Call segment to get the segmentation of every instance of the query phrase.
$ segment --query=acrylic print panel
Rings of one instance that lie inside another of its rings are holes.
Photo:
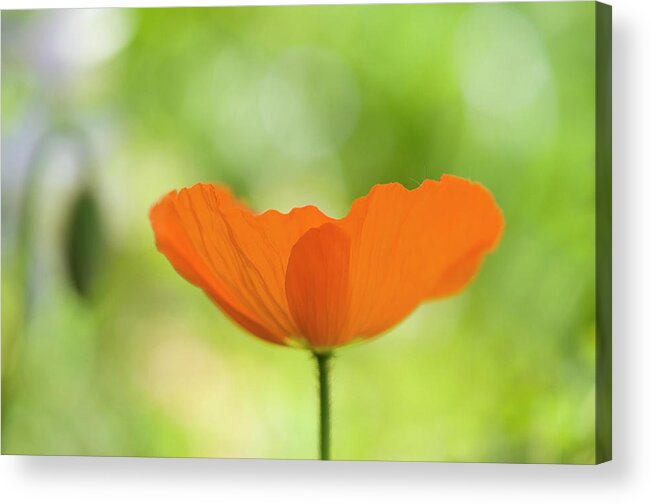
[[[2,452],[8,454],[148,456],[593,464],[610,458],[610,8],[591,2],[13,11],[2,14]]]

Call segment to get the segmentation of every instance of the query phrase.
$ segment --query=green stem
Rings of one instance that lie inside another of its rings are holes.
[[[329,365],[332,354],[331,352],[323,353],[316,353],[315,351],[314,356],[317,362],[319,382],[320,428],[320,460],[330,460],[330,392]]]

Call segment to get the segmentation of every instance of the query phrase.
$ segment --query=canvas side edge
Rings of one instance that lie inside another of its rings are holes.
[[[599,464],[612,459],[612,9],[610,5],[595,2],[595,47],[596,51],[595,78],[595,152],[596,244],[596,338],[595,463]]]

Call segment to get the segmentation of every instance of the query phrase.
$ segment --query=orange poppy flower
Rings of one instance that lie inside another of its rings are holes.
[[[257,215],[235,199],[226,188],[217,185],[201,184],[167,194],[151,209],[150,216],[158,247],[180,275],[203,290],[227,315],[252,334],[272,343],[303,347],[322,354],[358,339],[369,339],[396,325],[423,301],[446,297],[459,292],[471,281],[486,254],[496,247],[503,229],[502,214],[489,191],[479,184],[449,174],[438,181],[426,180],[417,189],[409,190],[396,183],[374,186],[368,195],[356,200],[347,216],[337,220],[327,216],[314,206],[297,208],[286,214],[271,210]]]

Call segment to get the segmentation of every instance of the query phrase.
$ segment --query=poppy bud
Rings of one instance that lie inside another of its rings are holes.
[[[93,191],[90,186],[85,186],[77,195],[72,205],[65,240],[65,264],[69,280],[76,291],[83,297],[90,297],[102,267],[105,253],[105,240],[101,220],[100,209]]]

